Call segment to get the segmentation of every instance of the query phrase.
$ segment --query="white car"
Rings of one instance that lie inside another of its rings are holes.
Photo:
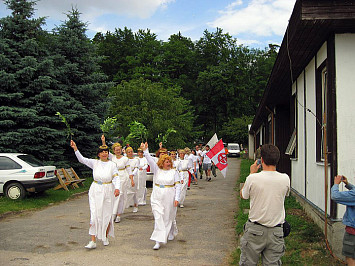
[[[233,156],[240,157],[240,148],[239,144],[235,143],[228,143],[227,147],[228,151],[228,155],[229,157]]]
[[[42,192],[55,186],[58,182],[56,175],[56,166],[46,166],[40,161],[31,155],[19,153],[0,153],[0,193],[5,195],[11,199],[21,199],[25,197],[27,192]]]

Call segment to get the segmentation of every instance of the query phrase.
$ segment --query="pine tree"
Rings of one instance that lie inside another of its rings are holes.
[[[53,88],[54,82],[54,64],[43,41],[48,34],[41,28],[44,23],[44,18],[33,18],[35,1],[21,0],[6,0],[5,3],[12,12],[12,14],[0,20],[0,99],[1,103],[0,112],[0,148],[2,152],[23,152],[32,154],[49,163],[54,163],[61,155],[62,151],[55,141],[64,134],[52,126],[55,122],[54,114],[57,94]]]
[[[95,46],[86,35],[86,24],[80,20],[80,12],[76,9],[72,9],[67,15],[67,20],[54,29],[52,46],[55,57],[54,61],[57,68],[57,73],[56,77],[58,90],[62,91],[66,104],[62,105],[63,109],[57,110],[66,117],[72,128],[74,134],[73,138],[84,155],[94,157],[98,146],[101,142],[100,137],[100,124],[106,115],[107,103],[106,97],[109,87],[112,87],[112,83],[106,83],[107,76],[100,72],[99,62],[102,58],[97,55],[95,50]],[[70,147],[67,146],[67,151],[71,157],[73,153]]]

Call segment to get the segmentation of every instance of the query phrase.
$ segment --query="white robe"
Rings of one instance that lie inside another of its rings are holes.
[[[130,182],[127,191],[127,199],[126,208],[130,208],[128,207],[135,205],[133,204],[138,204],[137,196],[137,192],[140,187],[140,184],[138,178],[138,172],[139,160],[136,158],[130,158],[129,161],[130,168],[132,172],[135,185],[133,188]]]
[[[147,150],[143,153],[147,160],[151,170],[154,174],[153,181],[153,191],[151,197],[151,206],[155,221],[154,231],[153,232],[150,239],[157,242],[166,243],[169,235],[176,236],[178,232],[175,220],[177,208],[174,205],[174,201],[180,201],[180,177],[175,169],[167,170],[160,169],[152,158]],[[161,187],[165,185],[176,185],[172,187]]]
[[[146,170],[148,166],[148,163],[145,157],[141,158],[138,158],[139,162],[138,177],[139,187],[137,190],[137,195],[138,205],[146,205],[146,198],[147,190],[146,186],[147,172]]]
[[[115,188],[120,190],[120,180],[118,177],[118,171],[115,163],[109,161],[105,162],[95,159],[90,159],[83,157],[79,151],[76,151],[75,154],[79,161],[80,162],[86,165],[93,170],[93,177],[94,181],[91,185],[89,191],[90,220],[90,225],[89,234],[95,236],[99,239],[106,241],[106,231],[109,224],[110,224],[110,228],[108,234],[114,238],[114,227],[112,214],[115,200],[114,192]],[[108,184],[101,184],[106,183]]]
[[[183,159],[185,160],[180,160],[180,177],[182,181],[181,190],[180,201],[180,205],[184,203],[186,196],[188,184],[189,178],[189,174],[188,172],[191,168],[190,163],[188,159]]]
[[[124,213],[124,210],[127,203],[127,192],[128,188],[131,184],[129,177],[132,173],[131,169],[129,165],[129,160],[127,157],[123,156],[119,159],[114,155],[110,154],[109,157],[117,166],[118,171],[118,175],[121,183],[121,189],[119,197],[116,197],[113,212],[114,215],[120,214]]]

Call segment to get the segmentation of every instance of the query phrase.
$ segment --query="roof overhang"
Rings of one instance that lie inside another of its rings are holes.
[[[268,110],[272,110],[276,106],[289,104],[292,84],[301,73],[323,44],[332,34],[339,33],[355,33],[355,0],[297,0],[296,2],[277,57],[262,98],[260,102],[250,130],[251,133],[256,132],[270,112]],[[292,72],[290,67],[292,64]]]

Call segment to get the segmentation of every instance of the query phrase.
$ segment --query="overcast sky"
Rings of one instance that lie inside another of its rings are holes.
[[[215,31],[217,27],[221,28],[237,39],[239,44],[243,44],[250,47],[262,48],[267,47],[269,43],[280,44],[284,34],[296,0],[198,0],[40,0],[36,6],[36,16],[45,16],[47,24],[45,28],[51,30],[66,19],[65,13],[75,6],[82,13],[81,20],[88,23],[87,35],[91,38],[98,32],[114,31],[115,28],[129,28],[135,31],[139,29],[149,29],[158,36],[159,40],[167,41],[170,35],[181,32],[183,36],[190,38],[194,41],[202,37],[205,29],[211,32]],[[10,14],[1,0],[0,5],[0,18]]]

